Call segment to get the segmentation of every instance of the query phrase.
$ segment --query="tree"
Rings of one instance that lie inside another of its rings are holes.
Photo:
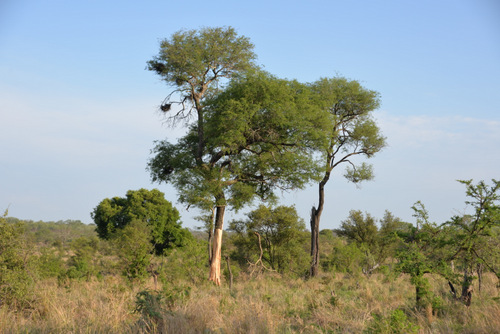
[[[239,260],[250,261],[253,263],[258,260],[260,248],[263,250],[261,260],[265,266],[280,273],[290,272],[299,273],[307,257],[307,254],[302,246],[306,238],[305,224],[298,216],[294,206],[278,206],[274,208],[262,205],[248,214],[248,219],[233,221],[230,224],[229,230],[235,232],[236,236],[234,242],[237,248]],[[262,243],[258,245],[258,239]],[[255,236],[258,235],[259,239]]]
[[[338,229],[336,231],[339,236],[345,236],[350,240],[367,247],[373,249],[376,247],[378,229],[375,223],[375,219],[368,213],[364,214],[359,210],[351,210],[348,218],[341,223],[341,227]]]
[[[368,158],[372,157],[385,146],[385,138],[381,135],[380,130],[371,116],[371,112],[379,107],[379,96],[377,92],[365,89],[356,81],[352,81],[340,77],[328,79],[324,78],[310,85],[317,96],[314,101],[329,116],[326,128],[323,133],[324,139],[322,144],[319,148],[323,161],[322,178],[318,185],[319,197],[317,208],[313,206],[311,213],[311,257],[310,276],[316,276],[318,272],[319,258],[319,224],[325,201],[325,192],[324,188],[329,179],[334,168],[346,163],[349,166],[344,176],[351,182],[356,183],[373,178],[372,167],[365,163],[355,165],[353,159],[354,157],[360,155]]]
[[[201,166],[196,157],[199,130],[193,125],[188,133],[175,144],[165,141],[159,142],[153,151],[156,155],[148,162],[153,181],[170,182],[178,189],[180,201],[206,210],[215,209],[214,237],[209,278],[220,285],[220,266],[222,233],[225,209],[228,205],[237,210],[257,197],[265,199],[272,199],[276,188],[284,190],[301,188],[318,172],[317,163],[313,156],[313,147],[317,146],[315,130],[323,123],[321,116],[310,102],[311,92],[306,86],[296,82],[276,78],[265,72],[255,70],[232,80],[226,88],[205,102],[204,135],[204,152]]]
[[[458,216],[453,217],[450,222],[445,223],[443,227],[448,227],[452,229],[453,234],[449,233],[450,238],[447,243],[451,247],[448,261],[458,261],[463,269],[462,289],[460,299],[469,307],[472,297],[472,284],[474,277],[473,273],[477,266],[479,266],[478,274],[481,275],[480,267],[485,266],[500,278],[500,269],[497,261],[500,255],[499,248],[497,247],[498,239],[498,228],[500,228],[500,207],[498,204],[500,200],[500,195],[497,193],[500,188],[500,182],[492,179],[492,185],[488,186],[483,180],[474,185],[472,180],[460,180],[458,181],[466,186],[466,195],[471,199],[465,202],[473,207],[474,213],[470,215]],[[449,284],[453,291],[456,290],[450,280]]]
[[[29,245],[26,243],[25,228],[23,222],[8,223],[6,218],[8,211],[7,209],[4,214],[0,217],[0,304],[4,304],[14,308],[22,309],[30,306],[33,298],[34,286],[34,281],[33,276],[30,271],[30,263],[32,256]]]
[[[182,246],[191,235],[188,230],[182,228],[179,213],[175,207],[168,201],[164,198],[164,194],[156,189],[151,190],[141,189],[136,191],[130,190],[127,193],[125,198],[119,197],[115,197],[111,199],[107,198],[100,202],[91,214],[96,226],[96,230],[100,238],[105,239],[109,239],[115,237],[117,232],[125,227],[135,220],[139,220],[144,222],[151,227],[151,242],[154,246],[157,254],[162,254],[164,250],[178,246]]]
[[[337,235],[346,237],[350,242],[354,242],[358,248],[363,252],[363,267],[362,269],[364,273],[368,275],[381,264],[375,258],[378,252],[378,229],[375,223],[375,219],[369,214],[364,215],[360,210],[351,210],[348,218],[341,223],[341,227],[335,231],[339,234]]]
[[[134,279],[143,279],[148,275],[148,271],[151,261],[151,255],[153,247],[150,241],[151,239],[151,228],[145,221],[137,220],[133,220],[132,222],[117,232],[117,238],[114,239],[123,271],[124,276],[131,280]]]
[[[152,60],[148,62],[148,69],[155,72],[174,88],[168,95],[161,106],[161,111],[168,112],[172,110],[172,104],[178,107],[169,118],[173,124],[182,120],[188,121],[194,110],[196,120],[190,127],[189,142],[196,141],[196,147],[189,146],[181,149],[165,141],[158,144],[154,150],[157,155],[156,161],[150,162],[149,166],[153,179],[167,181],[174,168],[191,163],[189,159],[194,158],[196,164],[201,170],[206,163],[203,159],[206,152],[205,142],[207,138],[204,131],[205,127],[205,97],[215,94],[218,89],[221,79],[229,79],[235,75],[247,71],[254,66],[253,61],[255,57],[253,46],[246,37],[238,36],[233,28],[218,28],[205,28],[198,30],[181,31],[174,33],[170,39],[166,39],[161,42],[159,55]],[[215,203],[207,204],[206,200],[193,201],[206,210],[212,210],[216,208],[215,219],[219,221],[223,220],[225,205],[220,204],[224,201],[218,198]],[[172,160],[159,171],[157,165],[160,155],[176,157]],[[221,227],[220,222],[215,228],[214,248],[218,248],[222,238],[217,227]],[[206,173],[200,172],[190,175],[196,179],[203,179],[210,178]],[[214,263],[211,267],[210,279],[217,281],[216,274],[212,272],[218,264]],[[188,201],[183,199],[181,194],[181,201]]]
[[[424,205],[419,201],[412,206],[416,220],[416,224],[407,231],[400,231],[398,236],[402,241],[401,245],[396,254],[398,261],[397,268],[399,272],[409,274],[411,282],[415,287],[417,308],[426,310],[428,315],[432,316],[431,296],[430,285],[427,278],[423,276],[428,273],[437,273],[441,274],[446,271],[440,250],[441,246],[440,238],[442,237],[441,230],[433,223],[429,222],[429,217]]]

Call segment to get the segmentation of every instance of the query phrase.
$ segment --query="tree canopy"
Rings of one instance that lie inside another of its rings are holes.
[[[160,254],[166,249],[183,245],[190,236],[189,232],[181,227],[179,212],[171,203],[164,198],[164,194],[156,189],[151,190],[143,189],[135,191],[129,190],[124,198],[120,197],[107,198],[100,202],[91,214],[96,226],[96,230],[100,238],[109,239],[115,236],[117,232],[125,227],[135,220],[142,221],[151,227],[151,241],[155,247],[156,253]]]

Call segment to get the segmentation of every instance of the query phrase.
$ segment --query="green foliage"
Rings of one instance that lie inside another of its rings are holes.
[[[500,182],[493,179],[490,187],[483,181],[473,185],[472,180],[466,181],[458,181],[466,186],[466,196],[471,199],[465,203],[472,206],[474,213],[470,215],[466,215],[461,217],[457,216],[453,217],[451,221],[443,225],[449,228],[449,236],[447,244],[451,246],[451,251],[450,260],[456,260],[466,269],[478,263],[484,264],[500,278],[500,264],[498,260],[500,257],[500,251],[498,247],[498,233],[500,229],[500,205],[499,207],[500,194],[497,193],[500,188]]]
[[[85,237],[81,237],[72,241],[70,246],[73,254],[68,262],[68,269],[66,274],[68,278],[77,279],[85,279],[89,280],[91,276],[97,275],[96,255],[99,241],[96,236],[89,238]]]
[[[361,246],[365,246],[374,251],[376,247],[377,241],[378,228],[375,223],[375,219],[367,212],[364,217],[362,212],[358,210],[351,210],[347,219],[341,222],[341,227],[335,232],[340,236],[345,236],[349,240],[354,242]]]
[[[33,240],[33,242],[47,246],[57,245],[66,246],[73,240],[80,237],[90,237],[95,236],[95,225],[91,224],[85,224],[77,220],[68,220],[53,222],[55,221],[24,221],[26,232]],[[12,220],[16,218],[8,218]]]
[[[354,262],[358,262],[363,273],[369,275],[376,268],[380,265],[383,258],[380,257],[379,246],[379,240],[378,229],[376,225],[375,220],[370,214],[366,213],[364,216],[360,210],[351,210],[348,218],[341,223],[341,227],[335,231],[340,236],[346,237],[348,241],[354,243],[356,247],[361,253]]]
[[[399,237],[402,235],[408,235],[412,228],[412,226],[410,223],[402,222],[400,218],[395,217],[391,212],[385,210],[384,217],[380,221],[380,227],[378,235],[379,259],[383,260],[390,257],[394,257],[398,248],[401,247],[402,239]]]
[[[286,273],[296,275],[303,275],[308,262],[308,255],[304,247],[307,237],[303,220],[298,217],[295,207],[280,206],[273,208],[261,205],[255,210],[251,211],[248,215],[248,219],[243,221],[231,221],[229,230],[235,232],[233,242],[236,247],[236,251],[232,254],[242,264],[248,261],[255,262],[259,258],[260,254],[258,239],[255,235],[255,232],[261,236],[262,240],[261,244],[263,252],[262,261],[272,269],[282,273]]]
[[[347,166],[344,176],[348,180],[354,183],[373,179],[373,173],[372,166],[364,162],[357,165],[353,159],[357,156],[369,158],[378,152],[386,145],[385,140],[375,122],[371,117],[371,112],[380,106],[379,93],[364,88],[356,81],[351,81],[341,77],[334,78],[323,78],[309,85],[313,93],[312,103],[319,108],[326,118],[322,126],[317,128],[318,144],[315,148],[319,154],[321,162],[321,169],[318,175],[319,181],[319,192],[318,207],[313,207],[311,215],[311,262],[310,275],[315,276],[317,272],[319,249],[318,233],[321,214],[324,208],[325,198],[324,188],[331,176],[332,171],[340,165]]]
[[[353,81],[340,77],[333,78],[323,78],[310,85],[316,96],[314,102],[323,110],[329,114],[329,121],[323,133],[324,139],[323,146],[320,150],[324,156],[326,165],[324,166],[327,177],[334,167],[347,162],[350,166],[345,175],[350,181],[357,183],[364,180],[370,180],[373,176],[371,166],[365,163],[356,166],[352,160],[353,156],[360,155],[370,158],[385,146],[385,138],[381,135],[380,130],[371,116],[371,112],[380,106],[379,93],[364,88],[357,81]]]
[[[393,311],[386,317],[378,314],[373,314],[373,319],[366,330],[363,332],[373,334],[378,333],[383,334],[388,333],[401,334],[405,334],[418,333],[420,328],[409,320],[403,310],[397,309]]]
[[[8,223],[6,219],[7,211],[5,211],[4,215],[0,217],[0,303],[17,308],[21,309],[29,306],[33,298],[33,284],[34,278],[30,271],[30,262],[31,258],[28,246],[25,242],[24,225],[22,222]]]
[[[125,198],[115,197],[111,199],[106,198],[96,207],[92,213],[92,217],[97,225],[96,230],[100,238],[109,239],[115,236],[117,232],[135,220],[141,220],[151,227],[151,242],[154,246],[157,254],[162,254],[164,250],[174,247],[183,245],[191,236],[189,232],[181,227],[179,212],[173,207],[171,203],[164,198],[164,194],[156,189],[151,190],[141,189],[136,191],[129,190]]]
[[[215,205],[229,205],[238,210],[257,196],[263,198],[274,198],[274,189],[288,189],[301,188],[315,175],[319,174],[319,167],[312,154],[313,143],[318,140],[317,129],[325,123],[322,114],[313,109],[307,98],[311,96],[306,87],[295,82],[279,79],[263,72],[259,72],[243,76],[230,82],[227,88],[206,101],[203,114],[203,123],[193,128],[175,145],[165,141],[157,143],[153,151],[155,155],[150,161],[148,166],[154,181],[172,182],[179,192],[179,197],[181,201],[208,211]],[[197,157],[200,138],[199,126],[203,126],[203,159]]]
[[[358,246],[356,243],[344,243],[339,237],[337,244],[334,246],[333,251],[327,263],[327,267],[332,269],[337,272],[347,273],[352,275],[356,275],[361,273],[363,265],[365,254]]]
[[[160,274],[159,279],[165,284],[170,284],[173,282],[188,280],[194,284],[199,284],[206,280],[206,271],[208,267],[207,250],[207,242],[204,240],[193,239],[188,241],[184,247],[173,249],[167,252],[167,257],[162,259],[158,270]]]
[[[151,263],[151,259],[153,250],[153,246],[150,241],[151,239],[151,228],[146,222],[139,220],[133,220],[132,222],[119,231],[113,241],[120,259],[120,265],[124,276],[131,280],[136,279],[142,280],[148,276],[148,269]]]
[[[65,264],[59,252],[58,252],[52,248],[44,247],[40,249],[40,256],[39,254],[36,260],[36,263],[38,274],[40,278],[58,277],[65,274]]]
[[[409,274],[411,278],[411,283],[415,286],[416,296],[416,304],[418,308],[423,309],[431,303],[433,296],[429,288],[429,284],[428,280],[424,275],[428,273],[440,273],[446,270],[446,264],[443,260],[442,255],[439,251],[441,244],[440,240],[441,236],[439,228],[435,224],[428,222],[428,213],[423,204],[419,201],[412,207],[416,221],[416,225],[407,232],[401,232],[399,236],[403,242],[397,252],[396,257],[398,260],[397,269],[399,272]]]
[[[159,54],[148,62],[148,69],[156,73],[168,84],[175,87],[178,97],[178,103],[184,107],[186,103],[191,103],[199,112],[201,108],[200,102],[204,96],[214,94],[218,88],[220,79],[227,79],[239,73],[244,72],[254,67],[253,61],[257,57],[253,52],[253,47],[248,38],[238,35],[233,27],[216,27],[197,30],[178,31],[168,39],[161,41]],[[166,100],[162,110],[166,112],[170,111],[172,100]],[[183,118],[186,114],[176,114],[175,118]],[[182,111],[190,112],[191,108]]]
[[[163,311],[164,299],[162,294],[158,292],[154,291],[146,290],[142,290],[136,294],[135,299],[135,304],[134,313],[137,313],[141,315],[139,322],[140,327],[145,328],[145,331],[158,332],[162,332],[161,325],[161,320],[163,315]]]

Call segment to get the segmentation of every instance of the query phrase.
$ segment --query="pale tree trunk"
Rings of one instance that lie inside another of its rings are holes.
[[[212,256],[210,266],[209,281],[213,281],[216,285],[220,286],[221,282],[221,255],[222,237],[224,217],[225,210],[225,206],[217,206],[213,238],[212,252]]]

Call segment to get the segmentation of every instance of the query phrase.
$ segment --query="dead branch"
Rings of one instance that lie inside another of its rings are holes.
[[[249,264],[249,268],[251,269],[250,276],[252,276],[254,272],[258,270],[257,274],[261,274],[262,270],[270,271],[274,271],[275,273],[275,270],[271,268],[268,268],[264,265],[262,261],[263,253],[263,249],[261,243],[261,237],[259,233],[258,232],[254,232],[254,233],[258,238],[258,242],[260,253],[258,260],[254,263],[251,263],[251,262],[247,260]]]

